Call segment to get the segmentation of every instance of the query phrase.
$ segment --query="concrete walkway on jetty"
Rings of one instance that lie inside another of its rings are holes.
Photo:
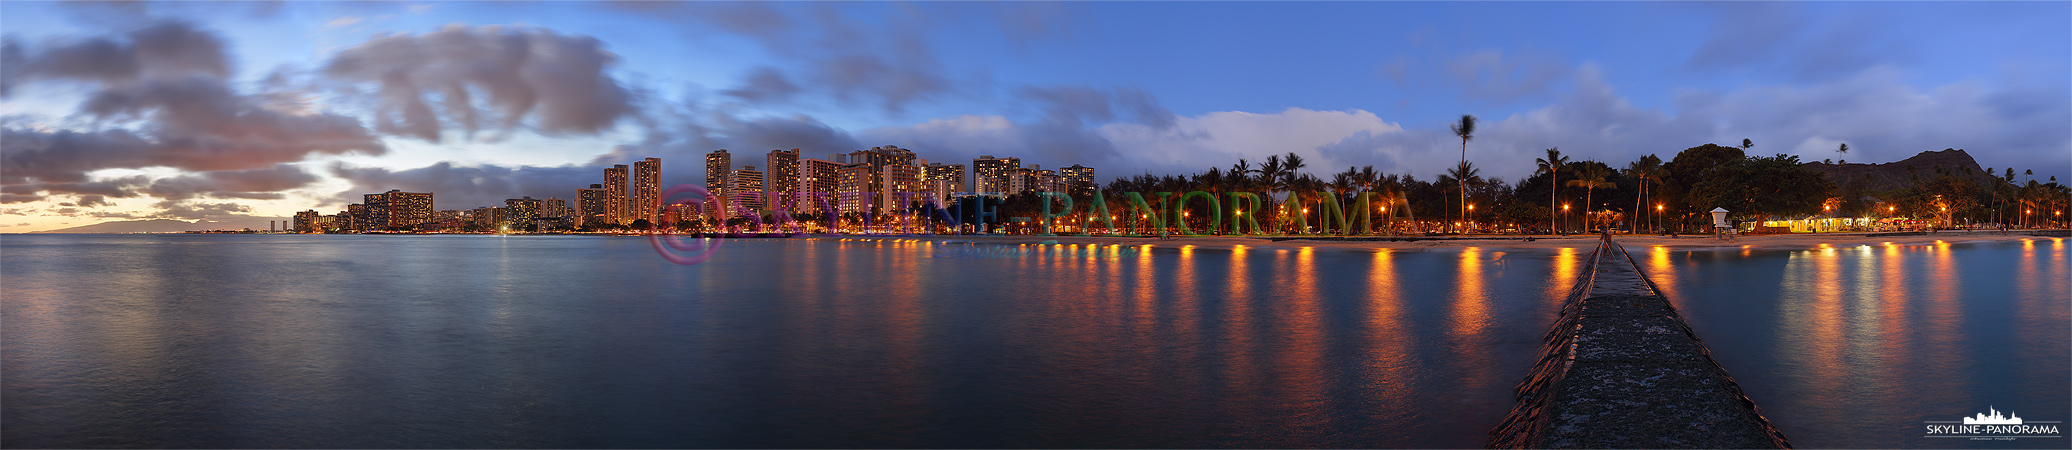
[[[1527,378],[1516,388],[1518,403],[1504,422],[1490,433],[1490,448],[1790,448],[1788,440],[1767,421],[1676,312],[1618,244],[1604,237],[1572,290],[1553,329],[1545,337],[1543,352]]]

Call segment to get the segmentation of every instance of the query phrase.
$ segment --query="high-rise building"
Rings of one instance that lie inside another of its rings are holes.
[[[1063,192],[1063,186],[1062,179],[1055,171],[1046,169],[1035,170],[1033,174],[1034,180],[1035,190],[1039,192]]]
[[[837,170],[837,209],[843,213],[871,213],[874,194],[879,191],[873,189],[872,181],[876,178],[869,164],[846,164]]]
[[[526,196],[520,199],[506,199],[501,224],[513,230],[523,230],[541,216],[542,201]]]
[[[1060,174],[1066,185],[1066,190],[1075,197],[1090,197],[1098,187],[1095,183],[1094,168],[1075,164],[1061,170]]]
[[[874,196],[887,191],[885,184],[884,171],[886,167],[894,165],[916,166],[917,155],[911,150],[889,145],[851,152],[847,156],[848,164],[866,166],[865,170],[860,178],[866,187],[853,191],[843,191],[862,193],[863,197],[855,200],[861,207],[863,211],[868,211],[874,206],[882,208],[887,205],[882,203],[876,204],[871,203],[883,199]],[[849,207],[845,206],[843,211],[850,211]]]
[[[1020,167],[1021,161],[1016,157],[996,158],[991,155],[984,155],[979,158],[973,160],[974,192],[983,195],[999,195],[1005,193],[1009,193],[1011,181],[1008,176],[1008,171]]]
[[[419,193],[403,192],[399,190],[392,190],[387,193],[388,199],[388,222],[387,226],[393,229],[407,229],[433,222],[434,200],[432,193]]]
[[[762,185],[769,192],[765,196],[771,209],[784,209],[790,207],[790,201],[794,199],[799,185],[799,159],[800,150],[795,148],[791,150],[773,150],[768,153],[766,159],[766,179]]]
[[[345,210],[339,212],[334,216],[333,227],[327,230],[335,229],[338,233],[352,233],[359,232],[358,223],[357,223],[365,205],[353,204],[348,206]]]
[[[660,172],[661,162],[659,158],[649,157],[634,163],[632,185],[633,195],[628,206],[631,216],[636,220],[645,220],[652,224],[659,222],[658,211],[661,191],[660,182]]]
[[[1001,194],[1011,195],[1036,189],[1036,170],[1031,167],[1015,167],[1004,170]]]
[[[943,195],[959,192],[968,192],[968,185],[965,181],[965,166],[960,164],[930,163],[924,166],[922,178],[925,184],[933,185],[935,181],[945,181],[947,191],[939,191]]]
[[[301,233],[313,233],[322,231],[316,225],[321,214],[314,210],[307,210],[294,214],[293,231]]]
[[[705,188],[710,196],[715,199],[727,199],[727,188],[730,183],[730,178],[733,168],[730,155],[724,148],[709,153],[706,157]],[[719,202],[706,202],[707,214],[716,217],[723,217],[725,214]]]
[[[461,228],[465,226],[467,217],[467,212],[458,210],[440,210],[433,213],[433,223],[435,228],[439,230],[452,230]]]
[[[384,193],[363,195],[364,205],[360,213],[356,217],[362,231],[404,230],[432,222],[433,198],[432,193],[415,193],[392,190]]]
[[[823,198],[831,207],[839,204],[837,195],[839,185],[838,170],[844,165],[833,161],[818,159],[805,159],[800,161],[797,186],[798,200],[792,211],[819,213],[818,208],[819,203]]]
[[[363,200],[362,207],[356,218],[356,222],[363,232],[368,231],[386,231],[388,227],[388,196],[384,194],[363,194]]]
[[[631,222],[627,208],[628,196],[629,168],[625,165],[616,165],[605,170],[605,188],[607,192],[609,213],[607,218],[611,223],[620,224],[627,224]]]
[[[599,184],[593,184],[588,188],[576,188],[575,226],[594,226],[613,222],[608,219],[611,210],[608,205],[610,201],[608,192]]]
[[[476,227],[488,230],[494,230],[504,226],[505,219],[501,218],[504,208],[500,207],[483,207],[474,209],[470,213],[470,221]]]
[[[733,194],[730,205],[737,205],[742,209],[750,211],[759,211],[764,209],[763,193],[764,174],[753,166],[745,166],[741,169],[735,170],[730,176],[732,183],[727,190]]]
[[[922,197],[921,168],[913,165],[893,164],[884,167],[880,172],[879,178],[883,180],[883,188],[880,192],[882,198],[877,204],[883,208],[885,212],[903,211],[921,201]]]

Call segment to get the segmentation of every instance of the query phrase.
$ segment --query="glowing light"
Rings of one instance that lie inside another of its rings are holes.
[[[1570,209],[1570,205],[1568,204],[1563,204],[1562,207],[1564,211],[1568,211]]]
[[[1657,210],[1659,211],[1663,210],[1663,205],[1659,204],[1657,206]]]

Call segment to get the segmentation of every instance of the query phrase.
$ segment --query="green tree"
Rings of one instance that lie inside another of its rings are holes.
[[[1766,215],[1786,215],[1811,214],[1819,211],[1835,186],[1818,173],[1803,167],[1796,156],[1779,154],[1772,157],[1741,158],[1720,166],[1692,188],[1691,196],[1699,206],[1724,207],[1736,217],[1758,217]]]
[[[1615,186],[1606,180],[1610,175],[1601,163],[1587,166],[1576,174],[1577,178],[1567,182],[1568,186],[1586,188],[1586,201],[1583,207],[1587,223],[1591,214],[1592,198],[1595,188],[1609,188]]]
[[[1709,178],[1724,165],[1745,158],[1744,149],[1708,144],[1681,150],[1664,167],[1663,186],[1663,197],[1683,200],[1674,204],[1678,210],[1673,212],[1688,222],[1694,212],[1701,216],[1713,207],[1709,198],[1700,198],[1693,193],[1695,186]]]

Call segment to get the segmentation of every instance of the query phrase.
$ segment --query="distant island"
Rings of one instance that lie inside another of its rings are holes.
[[[269,228],[268,220],[285,222],[288,218],[253,217],[222,221],[189,221],[173,219],[150,219],[107,222],[68,228],[39,231],[32,233],[177,233],[191,231],[226,230],[236,230],[248,228],[256,230],[265,230]]]

